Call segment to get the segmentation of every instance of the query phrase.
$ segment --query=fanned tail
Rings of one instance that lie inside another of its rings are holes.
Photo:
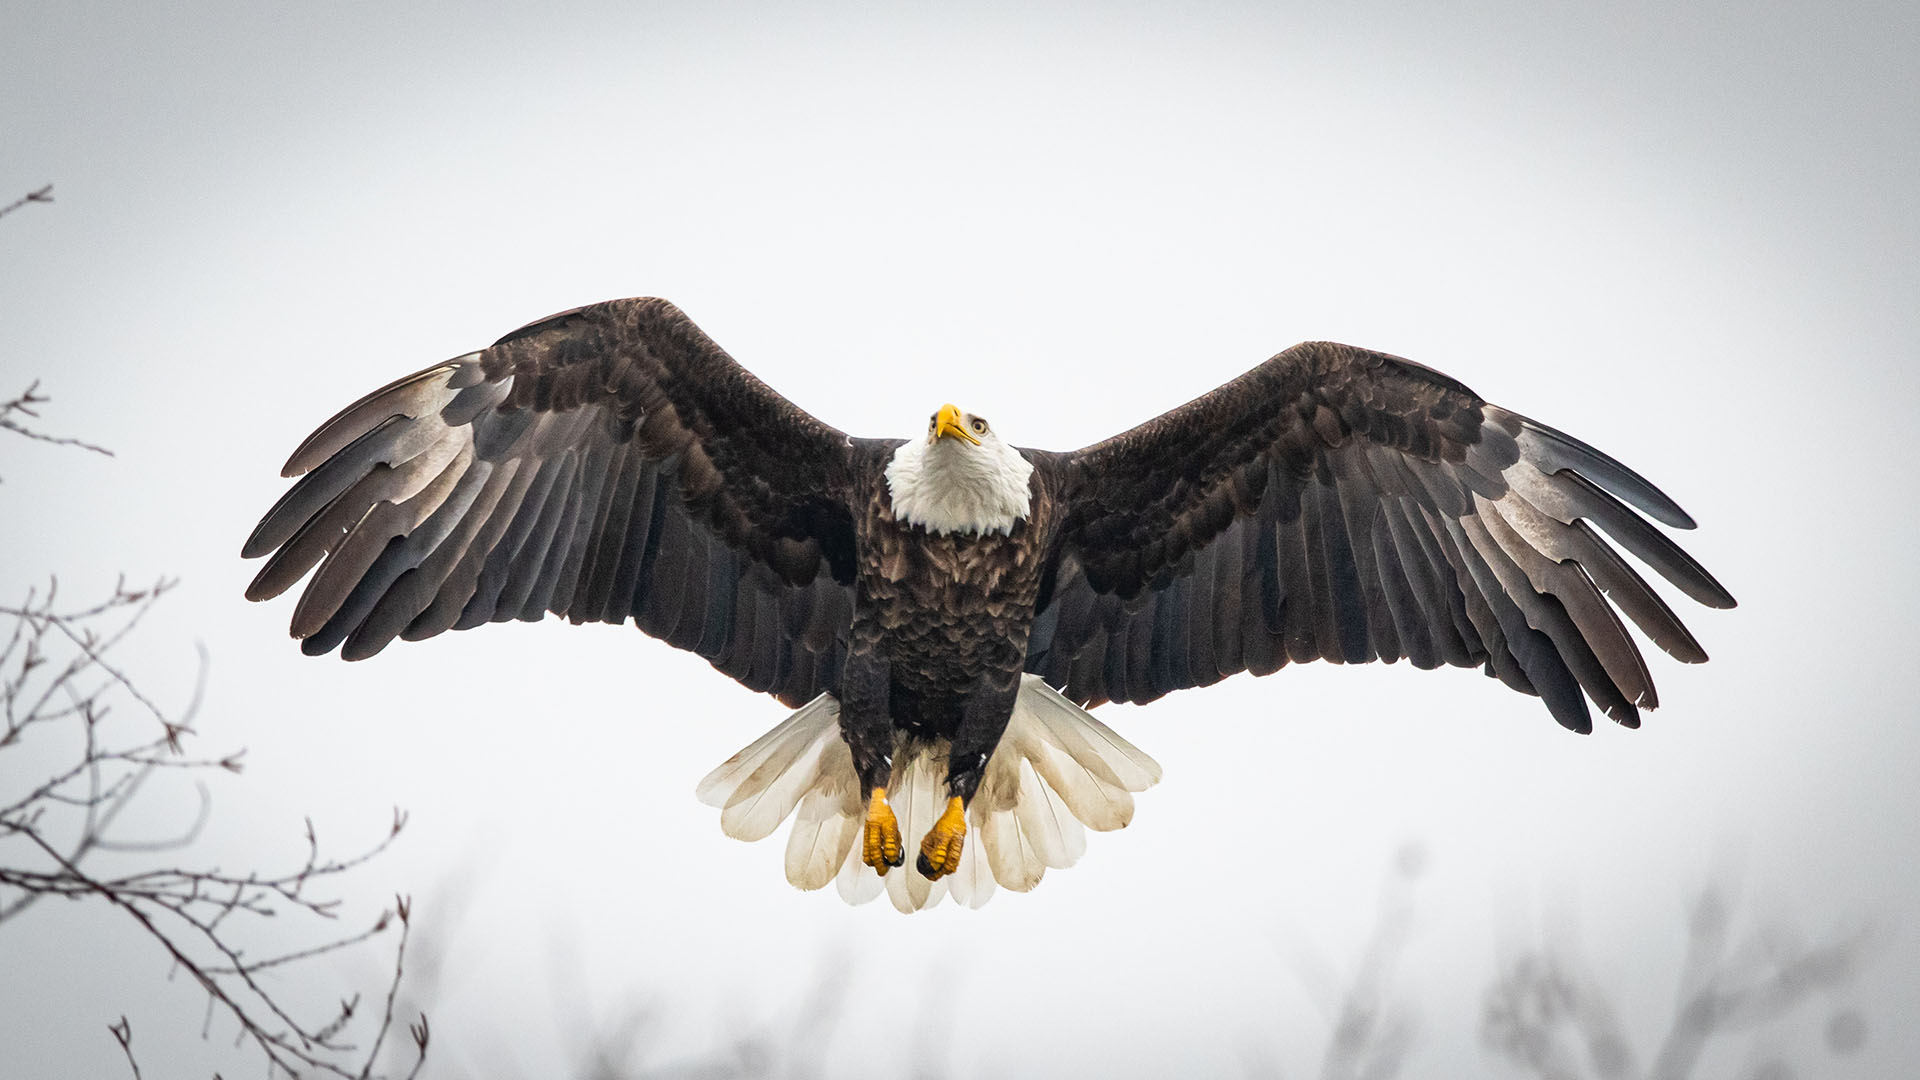
[[[738,840],[761,840],[792,815],[785,860],[786,878],[799,889],[819,889],[832,880],[847,903],[862,904],[885,892],[896,908],[907,913],[933,906],[950,893],[957,903],[977,909],[1001,886],[1018,892],[1032,889],[1050,868],[1069,868],[1086,851],[1085,829],[1110,832],[1131,822],[1134,795],[1158,781],[1161,769],[1152,759],[1034,675],[1025,675],[1006,732],[991,758],[968,812],[969,836],[954,875],[931,882],[914,870],[912,857],[882,878],[862,863],[857,842],[866,810],[849,751],[839,732],[839,702],[823,693],[709,774],[695,790],[702,802],[721,809],[722,831]],[[913,851],[944,806],[948,744],[943,740],[909,742],[903,734],[896,748],[889,797],[908,848]]]

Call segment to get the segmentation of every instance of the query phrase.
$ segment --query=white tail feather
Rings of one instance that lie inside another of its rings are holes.
[[[863,863],[860,846],[857,842],[852,847],[835,879],[836,889],[843,900],[852,905],[860,905],[870,902],[879,896],[885,887],[884,880]]]
[[[708,804],[722,806],[722,830],[736,839],[755,841],[770,835],[793,811],[801,797],[827,777],[838,775],[841,770],[821,768],[833,758],[831,751],[838,746],[847,771],[851,771],[851,758],[837,732],[838,702],[823,694],[709,774],[696,789],[696,796]]]
[[[790,835],[786,855],[786,876],[796,887],[810,890],[822,887],[834,878],[860,835],[863,813],[849,754],[842,740],[839,744],[839,757],[846,758],[843,770],[824,763],[820,782],[801,800]]]
[[[975,839],[963,846],[960,865],[949,879],[949,890],[955,902],[972,909],[978,909],[990,899],[996,887],[995,879],[979,838],[980,833],[976,824],[973,830]]]
[[[895,755],[895,775],[890,788],[889,799],[896,814],[903,841],[905,859],[902,866],[890,869],[886,876],[886,891],[891,902],[901,913],[912,913],[938,902],[947,892],[946,880],[930,880],[913,868],[918,855],[919,838],[932,828],[944,803],[945,754],[935,755],[928,752],[932,747],[919,747],[918,751]]]
[[[897,909],[907,913],[935,905],[950,892],[957,903],[977,909],[1000,887],[1026,892],[1038,884],[1047,869],[1071,867],[1086,850],[1085,828],[1106,832],[1126,826],[1133,816],[1133,796],[1159,780],[1160,768],[1153,760],[1035,676],[1026,675],[1005,734],[990,759],[969,810],[970,833],[954,875],[932,882],[913,869],[919,842],[945,808],[946,742],[898,743],[889,794],[906,850],[905,864],[880,877],[862,863],[860,842],[865,806],[848,748],[839,733],[839,702],[824,693],[710,773],[695,790],[702,803],[722,808],[722,831],[744,841],[764,838],[789,816],[795,817],[784,860],[788,880],[800,889],[819,889],[832,880],[847,903],[864,904],[885,891]]]
[[[728,806],[745,782],[765,760],[791,745],[805,745],[823,732],[837,730],[839,703],[831,695],[821,694],[707,774],[696,787],[695,796],[704,804],[717,807]]]

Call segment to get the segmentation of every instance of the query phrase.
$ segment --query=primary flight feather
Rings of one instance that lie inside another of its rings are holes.
[[[246,595],[266,600],[312,573],[291,620],[306,653],[368,658],[391,642],[506,620],[628,621],[798,711],[699,785],[730,835],[758,840],[791,816],[786,875],[806,889],[833,882],[855,903],[885,890],[903,911],[954,897],[977,907],[997,885],[1023,890],[1080,855],[1086,828],[1121,828],[1159,766],[1084,710],[1312,660],[1475,666],[1542,701],[1564,727],[1590,731],[1589,701],[1627,727],[1658,698],[1624,616],[1676,659],[1699,663],[1706,654],[1662,599],[1614,549],[1616,543],[1700,604],[1730,608],[1734,598],[1642,514],[1677,529],[1694,522],[1650,482],[1579,440],[1485,401],[1452,378],[1398,357],[1326,342],[1298,344],[1218,389],[1110,440],[1067,454],[1013,447],[982,417],[945,404],[908,440],[851,438],[801,410],[740,367],[670,302],[645,297],[567,311],[375,391],[328,421],[292,454],[283,474],[301,478],[260,521],[242,554],[269,557]]]

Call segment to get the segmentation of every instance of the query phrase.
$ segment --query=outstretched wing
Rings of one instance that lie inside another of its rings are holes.
[[[415,640],[492,621],[537,620],[549,611],[575,622],[632,620],[647,633],[700,655],[743,684],[798,706],[836,679],[852,610],[853,534],[845,493],[853,448],[846,436],[801,410],[742,369],[672,304],[651,298],[613,301],[565,312],[512,333],[489,348],[433,366],[372,393],[328,421],[293,453],[282,474],[302,477],[265,516],[242,550],[246,557],[273,554],[246,592],[255,601],[278,595],[318,565],[293,614],[292,631],[310,655],[340,649],[348,660],[372,656],[397,636]]]
[[[1711,607],[1732,607],[1734,600],[1704,569],[1625,503],[1672,527],[1693,528],[1692,519],[1644,478],[1576,439],[1492,404],[1438,372],[1399,358],[1329,342],[1293,346],[1244,376],[1118,437],[1053,460],[1069,502],[1057,577],[1030,639],[1028,666],[1078,702],[1149,701],[1176,689],[1206,685],[1243,670],[1265,675],[1289,662],[1409,660],[1417,667],[1480,666],[1515,689],[1541,697],[1560,724],[1584,733],[1592,726],[1585,698],[1628,727],[1658,701],[1641,654],[1617,613],[1623,613],[1652,641],[1683,662],[1702,662],[1706,655],[1677,617],[1594,526],[1691,597]]]

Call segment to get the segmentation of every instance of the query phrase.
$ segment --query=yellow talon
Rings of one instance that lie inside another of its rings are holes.
[[[904,861],[902,841],[896,818],[887,801],[884,787],[874,787],[871,792],[866,815],[862,852],[862,861],[884,877],[889,868],[902,865]]]
[[[920,873],[932,881],[955,872],[961,859],[966,831],[964,802],[959,796],[950,797],[946,810],[921,842],[921,853],[916,864]]]

